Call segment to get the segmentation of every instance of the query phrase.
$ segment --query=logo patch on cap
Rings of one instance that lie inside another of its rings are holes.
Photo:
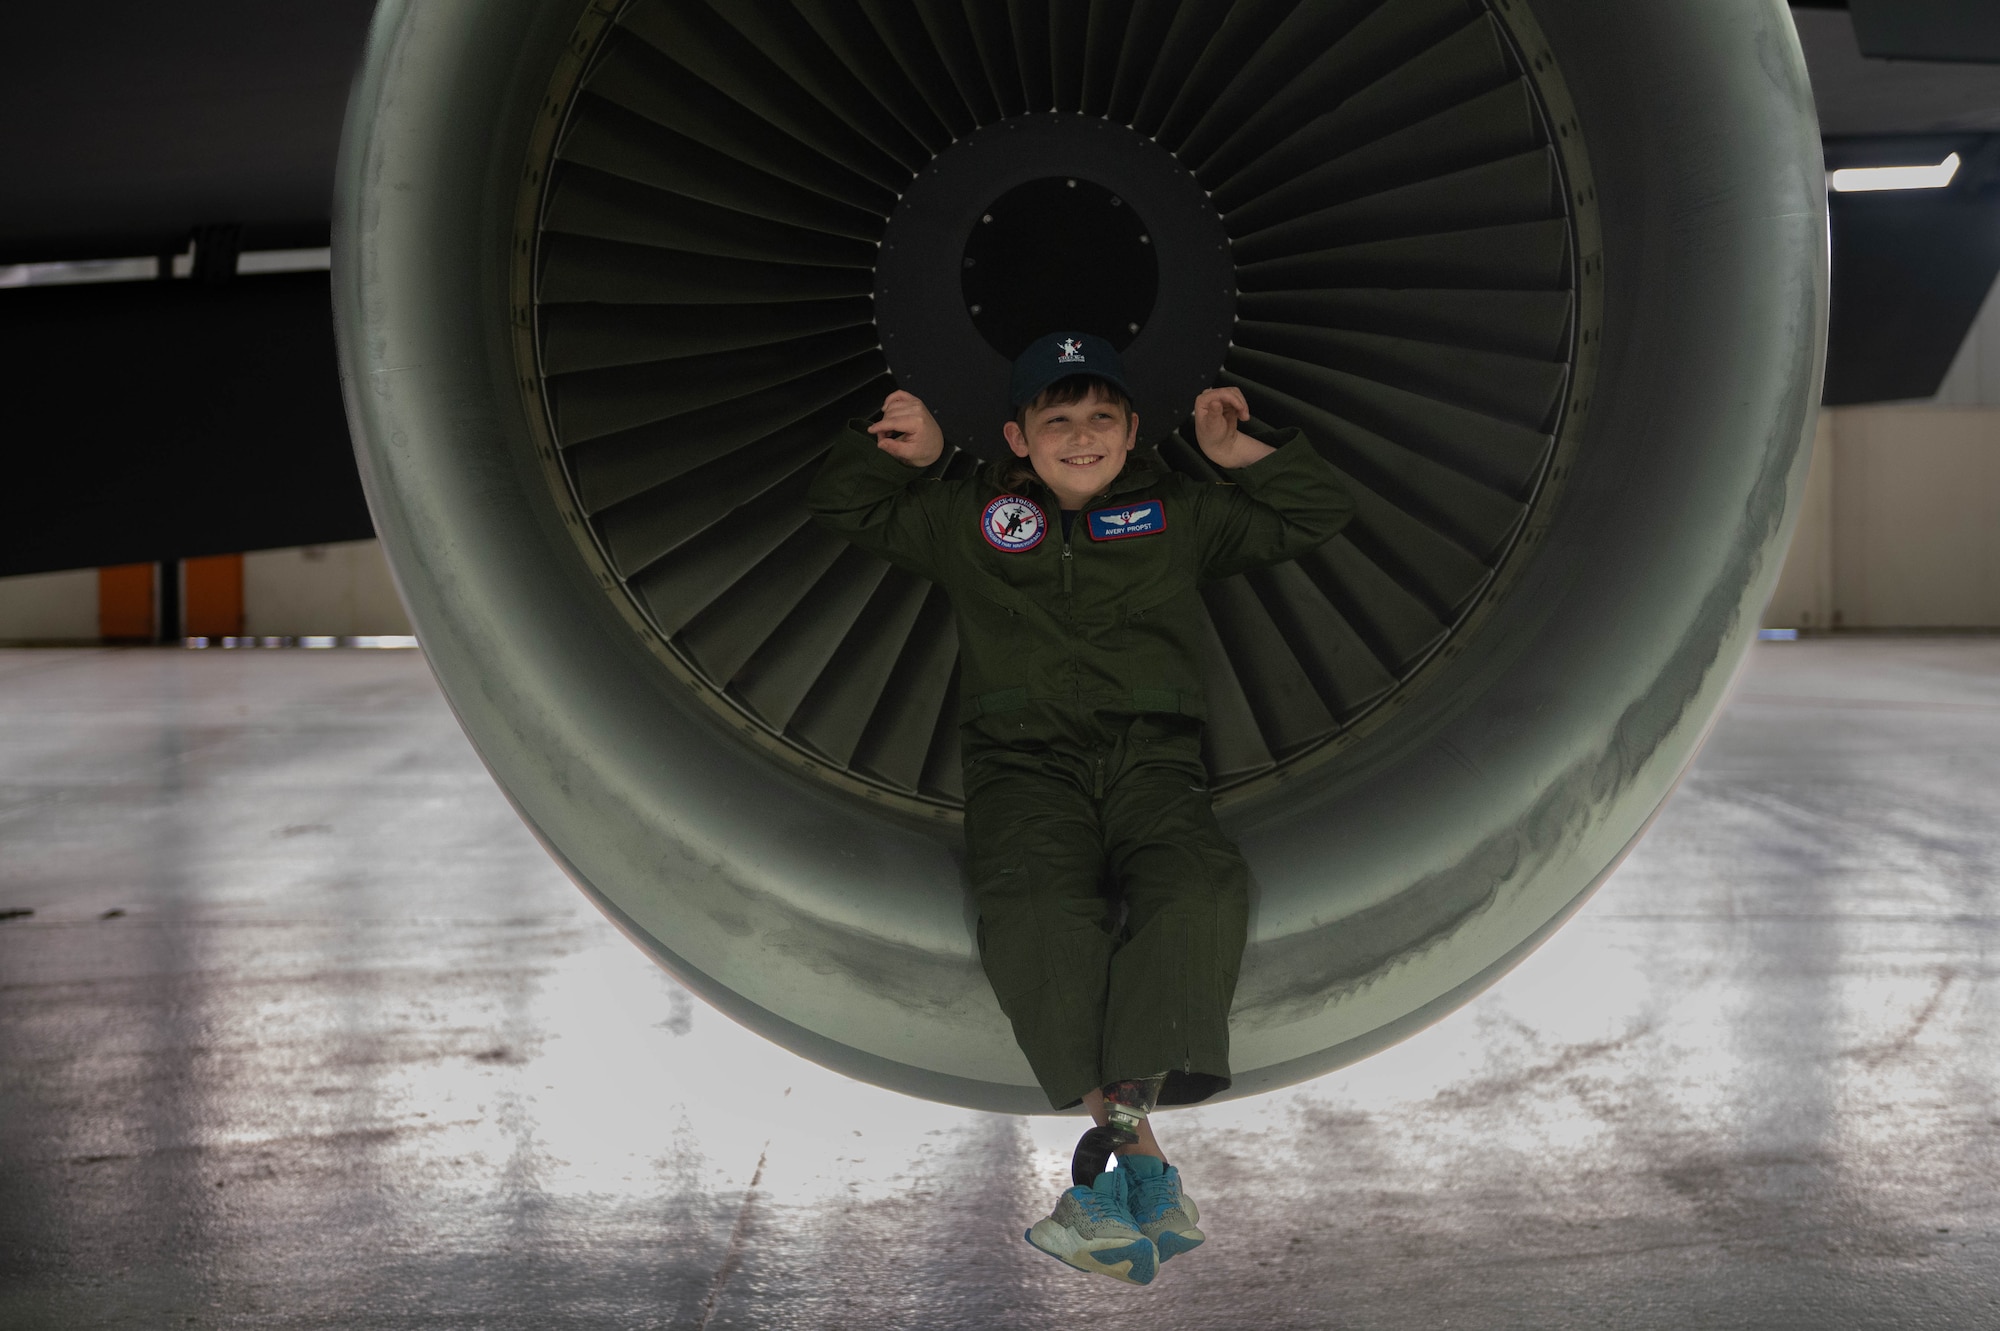
[[[1059,352],[1058,363],[1066,364],[1073,363],[1085,363],[1080,342],[1075,339],[1071,338],[1062,340],[1058,345]]]
[[[1046,534],[1047,526],[1043,511],[1031,500],[1015,495],[1001,495],[986,506],[982,519],[982,534],[990,546],[1004,552],[1020,552],[1032,549],[1040,543]]]
[[[1091,511],[1087,515],[1089,535],[1093,541],[1109,541],[1156,534],[1166,529],[1163,503],[1157,500],[1146,500],[1125,506]]]

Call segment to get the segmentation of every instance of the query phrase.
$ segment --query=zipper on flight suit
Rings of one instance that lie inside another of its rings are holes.
[[[1072,591],[1072,552],[1069,538],[1065,537],[1061,552],[1062,582],[1063,590],[1067,593]]]

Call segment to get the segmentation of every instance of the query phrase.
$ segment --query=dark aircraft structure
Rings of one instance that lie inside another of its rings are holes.
[[[1948,146],[1971,164],[1951,202],[1973,236],[1995,163],[1986,129],[1824,144],[1805,58],[1786,8],[1737,0],[390,0],[340,34],[354,78],[331,186],[331,326],[367,510],[344,475],[289,510],[298,541],[379,533],[441,685],[497,780],[579,886],[685,984],[766,1037],[849,1075],[940,1101],[1025,1113],[1045,1106],[981,973],[960,871],[952,614],[936,588],[846,548],[807,521],[802,492],[832,431],[900,383],[933,404],[952,443],[939,468],[956,475],[994,447],[1006,360],[1049,327],[1098,329],[1125,350],[1148,440],[1175,469],[1209,474],[1176,425],[1200,388],[1236,384],[1264,421],[1305,427],[1357,497],[1354,525],[1305,560],[1208,588],[1209,761],[1222,816],[1254,870],[1252,935],[1232,1016],[1237,1096],[1277,1088],[1362,1058],[1471,998],[1561,925],[1634,843],[1694,753],[1755,631],[1789,537],[1826,365],[1830,273],[1825,163]],[[88,293],[13,292],[0,335],[58,384],[81,346],[155,346],[170,374],[98,412],[139,432],[191,385],[230,385],[150,466],[210,448],[247,461],[323,430],[333,381],[323,276],[232,279],[234,248],[313,243],[309,177],[189,223],[80,235],[81,211],[1,241],[13,260],[194,251],[192,278]],[[229,489],[207,526],[188,523],[168,479],[147,488],[160,517],[122,558],[240,549],[270,510]],[[41,520],[7,547],[8,571],[96,560],[91,524]],[[31,475],[88,505],[88,470],[64,460],[53,389]],[[1933,261],[1996,267],[1972,240]]]

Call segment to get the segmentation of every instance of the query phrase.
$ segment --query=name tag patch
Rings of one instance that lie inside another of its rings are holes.
[[[1089,535],[1093,541],[1108,541],[1157,534],[1166,529],[1163,503],[1157,500],[1146,500],[1124,506],[1090,511],[1087,515]]]
[[[990,546],[1004,552],[1020,552],[1032,549],[1040,543],[1046,534],[1047,524],[1042,510],[1031,500],[1015,495],[1001,495],[986,506],[982,519],[982,534]]]

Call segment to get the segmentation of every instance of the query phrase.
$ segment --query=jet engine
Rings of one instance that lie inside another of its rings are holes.
[[[501,787],[581,889],[681,982],[765,1037],[843,1073],[912,1094],[993,1111],[1047,1110],[981,971],[961,872],[954,617],[940,590],[846,546],[808,521],[802,495],[834,432],[901,384],[929,402],[947,430],[949,476],[999,447],[1007,361],[1041,331],[1085,327],[1124,350],[1148,446],[1174,469],[1209,476],[1184,417],[1201,388],[1238,385],[1262,422],[1303,427],[1357,500],[1350,528],[1298,562],[1207,587],[1207,752],[1220,815],[1254,871],[1252,927],[1232,1017],[1234,1096],[1274,1089],[1352,1062],[1421,1027],[1488,986],[1574,912],[1640,835],[1693,755],[1754,633],[1790,534],[1818,397],[1827,313],[1826,211],[1817,121],[1789,13],[1772,0],[384,0],[350,102],[339,170],[333,285],[347,403],[373,516],[442,689]]]

